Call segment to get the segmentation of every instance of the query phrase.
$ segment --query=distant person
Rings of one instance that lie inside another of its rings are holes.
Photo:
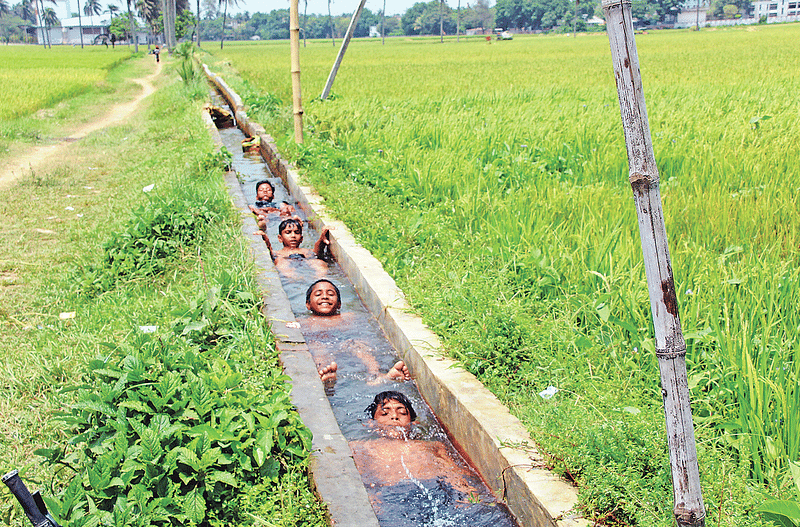
[[[155,57],[157,63],[160,62],[160,49],[158,45],[156,45],[154,49],[154,53]]]
[[[274,186],[269,180],[263,180],[256,183],[256,202],[248,207],[256,217],[258,226],[260,230],[266,232],[267,228],[267,218],[268,214],[277,212],[282,216],[287,216],[295,212],[295,208],[285,201],[279,204],[274,201]]]

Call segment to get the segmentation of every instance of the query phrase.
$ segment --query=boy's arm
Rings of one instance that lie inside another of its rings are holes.
[[[276,255],[272,248],[271,243],[267,234],[267,233],[261,230],[253,232],[254,235],[260,235],[267,246],[270,253],[271,258],[274,262]]]
[[[324,227],[321,232],[319,239],[315,242],[314,247],[314,252],[319,259],[324,259],[325,255],[325,250],[330,244],[329,234],[330,230],[328,227]]]

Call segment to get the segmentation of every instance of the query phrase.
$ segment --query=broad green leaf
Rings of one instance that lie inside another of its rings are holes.
[[[235,477],[232,473],[223,471],[215,471],[208,475],[207,479],[212,483],[218,481],[226,484],[232,487],[239,487],[238,483]]]
[[[204,499],[202,490],[199,488],[195,488],[186,495],[183,500],[183,511],[191,521],[198,523],[204,519],[206,514],[206,503]]]

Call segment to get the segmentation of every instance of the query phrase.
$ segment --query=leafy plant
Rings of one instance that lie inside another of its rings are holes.
[[[211,224],[217,221],[222,211],[226,210],[226,205],[219,199],[202,200],[168,194],[154,193],[146,203],[133,210],[125,228],[116,232],[102,246],[103,253],[101,262],[84,273],[83,281],[85,290],[90,293],[112,289],[117,280],[158,275],[164,271],[169,263],[201,243]]]
[[[70,436],[69,447],[37,451],[51,462],[68,468],[76,473],[61,494],[47,504],[65,527],[99,524],[114,526],[196,524],[203,522],[216,526],[215,520],[231,513],[231,504],[252,485],[277,481],[290,462],[306,459],[311,445],[310,432],[303,426],[282,386],[288,379],[281,374],[267,374],[257,383],[247,382],[237,365],[205,354],[181,337],[142,337],[132,346],[115,347],[109,355],[89,362],[81,385],[75,387],[76,401],[60,419]]]
[[[767,520],[780,527],[795,527],[800,526],[800,502],[796,500],[770,500],[759,506],[756,510],[763,517]],[[795,487],[797,496],[800,497],[800,463],[789,461],[789,477],[793,480]]]

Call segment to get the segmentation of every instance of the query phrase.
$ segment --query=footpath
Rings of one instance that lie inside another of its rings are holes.
[[[68,148],[70,143],[77,141],[100,129],[118,124],[132,115],[138,108],[141,102],[155,91],[154,81],[161,72],[163,67],[163,62],[157,62],[151,75],[131,80],[141,86],[142,90],[135,98],[130,101],[114,105],[108,113],[95,119],[72,130],[70,135],[61,138],[53,144],[33,147],[25,154],[8,160],[0,164],[0,188],[6,188],[18,178],[27,173],[33,171]]]

